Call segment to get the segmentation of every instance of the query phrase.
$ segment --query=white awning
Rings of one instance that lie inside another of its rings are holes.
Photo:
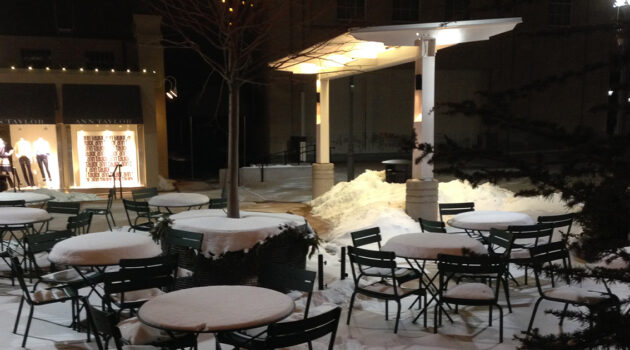
[[[486,40],[495,35],[512,30],[517,24],[522,22],[521,18],[505,18],[501,19],[478,20],[436,23],[425,23],[401,25],[355,28],[330,40],[317,44],[301,52],[296,57],[288,56],[270,64],[281,71],[287,71],[297,74],[322,74],[330,78],[344,76],[388,67],[414,61],[418,55],[418,49],[414,41],[424,38],[434,38],[438,49],[461,43]]]

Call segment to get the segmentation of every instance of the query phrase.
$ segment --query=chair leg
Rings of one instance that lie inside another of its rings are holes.
[[[438,325],[438,313],[440,309],[439,306],[439,302],[437,302],[435,307],[434,314],[434,334],[437,333]],[[426,310],[425,313],[427,312]]]
[[[354,293],[352,294],[349,306],[347,320],[347,325],[349,325],[350,320],[353,306],[356,295],[356,292],[352,292]]]
[[[524,268],[524,285],[528,285],[527,279],[528,277],[528,271],[527,264]]]
[[[388,300],[385,300],[385,320],[388,320]]]
[[[24,302],[24,298],[22,295],[20,302],[14,325],[13,333],[16,334],[19,321]]]
[[[560,317],[559,325],[562,326],[565,315],[568,309],[569,303],[566,303],[563,309],[562,313]]]
[[[423,297],[424,301],[424,316],[423,314],[424,322],[424,327],[427,328],[428,310],[428,299],[425,290],[425,293]]]
[[[22,347],[24,348],[28,337],[28,335],[30,328],[31,322],[33,317],[34,307],[33,305],[30,305],[30,309],[26,327],[22,343]]]
[[[512,309],[510,299],[509,293],[508,282],[506,279],[503,279],[499,282],[503,284],[506,301],[508,308],[509,312],[512,313]],[[499,283],[498,281],[497,283]]]
[[[109,213],[113,226],[116,226],[116,224],[112,213],[110,211]]]
[[[504,342],[503,341],[503,311],[501,306],[497,304],[496,306],[498,307],[500,315],[500,321],[499,319],[500,325],[499,323],[500,329],[500,343]]]
[[[397,306],[397,313],[396,317],[394,333],[396,334],[398,329],[399,320],[400,320],[401,309],[401,305],[400,300],[396,300]]]
[[[108,226],[109,230],[112,231],[112,225],[110,223],[109,216],[107,213],[104,215]]]
[[[490,305],[489,308],[489,326],[492,326],[492,317],[493,309],[493,305]]]
[[[531,332],[537,310],[540,303],[543,299],[540,297],[535,304],[533,312],[528,326],[527,332],[528,336]]]

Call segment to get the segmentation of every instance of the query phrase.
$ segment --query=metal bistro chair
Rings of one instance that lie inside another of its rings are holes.
[[[510,256],[514,239],[514,234],[505,230],[501,230],[492,228],[485,240],[488,247],[489,255],[499,257],[509,261]],[[510,273],[508,268],[506,267],[504,276],[502,277],[501,282],[503,284],[506,301],[509,311],[512,312],[509,294],[509,287],[508,283],[510,278],[513,278]]]
[[[138,259],[121,259],[119,263],[120,269],[117,271],[103,273],[104,288],[104,295],[103,299],[109,310],[112,310],[112,304],[118,308],[119,315],[124,310],[130,310],[131,314],[144,303],[154,297],[168,291],[173,290],[177,268],[177,255],[165,255],[157,257]]]
[[[132,197],[134,201],[145,201],[150,198],[158,195],[159,193],[157,188],[155,187],[152,187],[148,188],[144,188],[140,189],[132,190]]]
[[[422,232],[437,233],[447,233],[446,226],[444,222],[442,221],[434,221],[421,218],[419,218],[418,220]]]
[[[475,210],[475,206],[474,202],[463,202],[459,203],[438,203],[438,206],[440,221],[445,222],[444,216],[450,216],[458,214]],[[473,238],[479,239],[480,235],[470,230],[464,230],[462,231],[454,231],[449,233],[465,233],[469,236]]]
[[[25,200],[8,200],[6,201],[0,201],[0,207],[24,207],[27,205],[26,204]]]
[[[131,334],[125,334],[121,328],[128,329],[119,322],[116,314],[112,312],[108,312],[97,309],[90,304],[87,298],[83,297],[83,304],[87,313],[89,328],[88,333],[94,334],[98,350],[104,350],[108,349],[109,341],[113,339],[115,349],[120,350],[153,350],[190,347],[196,349],[196,338],[191,334],[174,334],[176,338],[161,342],[161,338],[171,338],[165,331],[159,332],[158,339],[144,339],[149,340],[149,344],[156,344],[154,345],[127,345],[131,342],[124,336],[134,336]],[[140,324],[133,329],[137,332],[146,333],[146,328],[150,327]],[[122,322],[127,323],[131,321],[140,323],[140,321],[134,318],[134,320],[128,319]],[[157,332],[151,330],[152,334]],[[145,333],[144,338],[147,338]]]
[[[380,234],[380,227],[373,227],[353,232],[350,233],[354,247],[362,247],[371,244],[376,243],[380,251],[382,238]]]
[[[395,261],[396,257],[394,252],[378,251],[369,250],[348,246],[348,255],[350,259],[355,287],[350,300],[347,322],[349,324],[354,303],[357,294],[361,294],[369,297],[386,300],[385,320],[388,320],[388,301],[392,300],[397,303],[397,312],[395,324],[394,333],[397,333],[401,306],[400,300],[409,296],[423,297],[425,310],[427,301],[425,289],[419,288],[409,288],[401,286],[405,283],[413,280],[417,280],[419,286],[422,286],[421,275],[420,271],[412,268],[398,268]],[[371,268],[383,270],[388,270],[387,275],[382,277],[392,280],[388,283],[383,280],[373,283],[363,278],[374,275],[369,275],[364,272],[366,268]],[[424,312],[424,321],[426,326],[426,312]]]
[[[549,224],[536,224],[530,225],[509,226],[507,230],[514,235],[511,249],[509,262],[520,266],[524,268],[524,282],[527,286],[528,276],[528,268],[531,262],[531,258],[529,248],[550,242],[553,232],[553,226]]]
[[[181,289],[198,286],[198,277],[195,272],[196,260],[202,249],[203,239],[204,235],[201,233],[178,230],[169,227],[166,237],[167,254],[177,254],[178,258],[178,271],[174,289]]]
[[[71,289],[65,288],[46,290],[40,290],[35,292],[31,292],[25,282],[22,268],[21,268],[19,260],[17,257],[11,257],[11,267],[13,275],[18,281],[22,291],[20,302],[13,329],[13,333],[17,335],[17,330],[19,323],[23,306],[26,301],[30,308],[27,322],[22,341],[22,347],[25,347],[29,332],[35,306],[51,304],[54,303],[70,301],[71,303],[72,317],[73,322],[75,319],[75,308],[77,296],[73,294]]]
[[[214,198],[209,200],[209,209],[222,209],[227,208],[227,203],[228,205],[227,198]]]
[[[492,326],[492,311],[495,306],[499,309],[500,315],[500,329],[499,340],[503,343],[503,311],[498,302],[499,287],[502,277],[505,273],[506,263],[503,258],[482,256],[478,257],[439,254],[437,260],[439,275],[439,297],[435,306],[434,321],[434,333],[437,333],[437,328],[441,324],[442,314],[442,308],[439,307],[444,303],[458,305],[481,306],[489,306],[489,325]],[[495,285],[493,289],[485,283],[475,282],[468,282],[459,284],[449,287],[448,282],[455,275],[461,274],[465,275],[469,278],[473,277],[477,275],[479,279],[485,282],[489,279],[495,279]]]
[[[84,212],[89,212],[95,215],[104,215],[110,232],[116,225],[111,209],[114,199],[116,195],[116,190],[113,188],[109,190],[108,195],[107,204],[105,208],[88,208],[84,209]],[[111,218],[111,223],[109,222]]]
[[[270,263],[264,265],[261,270],[258,281],[259,286],[275,290],[283,293],[287,293],[295,291],[300,292],[299,298],[304,292],[307,297],[303,314],[304,319],[307,319],[309,311],[313,288],[315,283],[316,272],[300,269],[285,265]],[[242,348],[250,349],[263,348],[268,336],[266,327],[243,331],[219,333],[218,338],[219,342]],[[309,349],[313,348],[309,341]]]
[[[123,199],[123,204],[128,221],[130,227],[129,227],[128,231],[134,230],[147,231],[151,230],[154,225],[154,221],[157,217],[153,215],[147,202],[127,200],[128,199]],[[135,213],[136,217],[132,222],[130,212]],[[138,219],[146,219],[145,222],[138,223]]]
[[[549,224],[553,226],[554,232],[559,232],[561,239],[567,242],[570,235],[570,231],[572,226],[573,220],[575,215],[572,213],[568,213],[570,214],[566,214],[547,216],[539,216],[537,220],[539,224]],[[553,241],[553,235],[552,238]]]
[[[560,241],[537,246],[529,249],[537,287],[540,296],[536,302],[528,325],[527,334],[531,334],[532,329],[537,310],[541,301],[545,300],[557,302],[565,304],[564,309],[559,324],[562,325],[564,319],[564,315],[568,308],[569,304],[579,307],[587,307],[590,313],[594,313],[601,309],[613,307],[619,309],[620,302],[618,297],[608,292],[599,292],[590,290],[569,284],[571,280],[570,271],[571,266],[569,253],[564,242]],[[543,289],[541,280],[543,272],[544,265],[548,266],[548,271],[563,275],[567,285]],[[552,263],[559,260],[563,261],[561,266]]]
[[[84,234],[89,233],[93,216],[93,212],[84,212],[75,216],[69,217],[67,223],[66,230],[71,232],[75,235],[80,235]]]
[[[269,349],[284,348],[313,341],[330,333],[330,338],[328,346],[328,350],[333,350],[336,334],[341,312],[341,307],[335,307],[334,309],[316,316],[302,320],[287,322],[283,322],[271,324],[268,328],[268,337],[264,345],[261,349]]]
[[[72,216],[77,216],[80,212],[80,202],[61,202],[49,201],[46,205],[46,211],[49,213],[64,214]],[[46,224],[46,230],[48,232],[50,220]]]

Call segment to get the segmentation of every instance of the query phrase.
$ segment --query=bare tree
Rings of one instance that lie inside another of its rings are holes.
[[[280,60],[270,55],[265,55],[264,46],[274,26],[283,25],[282,19],[287,17],[286,8],[292,1],[230,0],[146,0],[147,5],[163,18],[163,23],[175,34],[175,38],[166,38],[164,42],[166,46],[193,49],[211,69],[222,77],[228,88],[229,94],[228,137],[228,164],[227,169],[228,193],[228,218],[239,218],[238,180],[239,102],[240,89],[244,83],[256,83],[262,69],[286,68],[292,64],[297,64],[303,61],[294,59],[303,57],[305,61],[315,57],[318,48],[326,42],[311,47],[307,50],[293,53],[282,53],[285,59]]]

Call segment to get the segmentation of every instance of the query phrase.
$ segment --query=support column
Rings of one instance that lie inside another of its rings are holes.
[[[418,56],[415,63],[416,82],[414,104],[414,130],[416,134],[416,144],[427,143],[434,145],[434,105],[435,83],[435,38],[424,38],[415,42],[418,47]],[[408,180],[406,186],[406,213],[415,219],[422,218],[433,220],[437,220],[438,182],[433,179],[433,165],[428,164],[428,158],[423,159],[420,163],[416,164],[416,159],[420,157],[421,152],[414,149],[412,163],[412,179]]]
[[[317,106],[316,129],[316,162],[312,166],[312,197],[316,198],[329,190],[334,184],[334,164],[330,162],[330,142],[329,119],[329,91],[330,83],[329,79],[318,79],[317,84],[318,99]]]

